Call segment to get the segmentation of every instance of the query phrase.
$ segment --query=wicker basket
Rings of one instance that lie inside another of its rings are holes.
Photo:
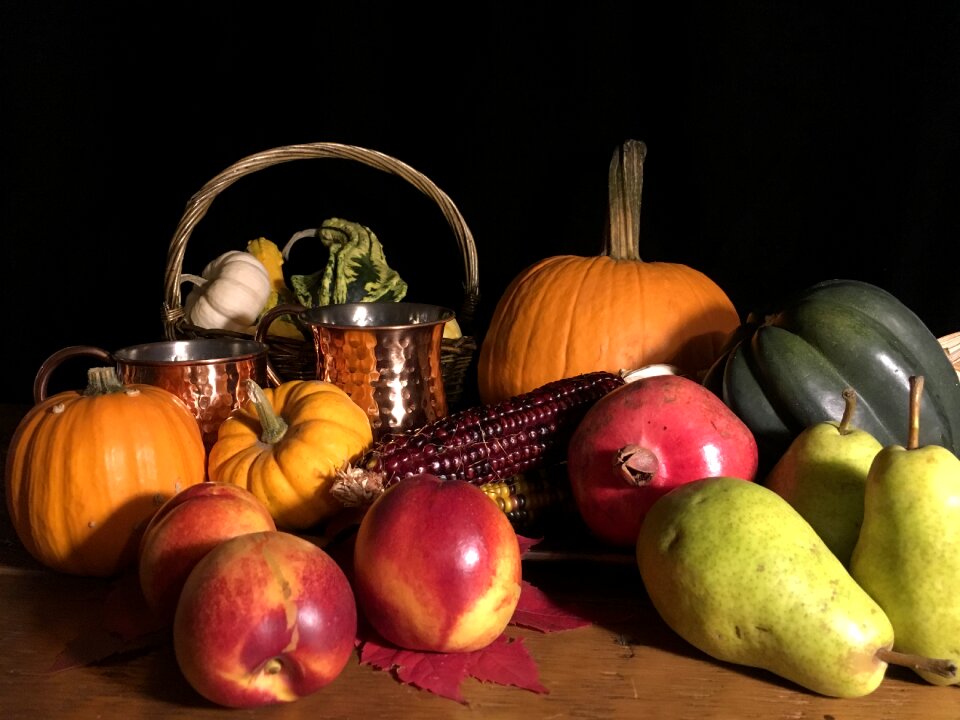
[[[960,331],[958,331],[939,338],[939,342],[948,356],[959,377],[960,377]]]
[[[441,363],[445,390],[449,404],[454,407],[462,397],[467,371],[477,347],[476,340],[470,333],[479,295],[477,255],[473,237],[458,209],[449,197],[426,177],[403,162],[373,150],[335,143],[310,143],[278,147],[246,157],[230,166],[206,183],[189,201],[170,243],[166,264],[162,318],[166,338],[171,340],[198,337],[250,337],[236,332],[196,327],[185,320],[181,295],[183,262],[188,240],[195,227],[206,214],[217,195],[241,178],[264,168],[296,160],[330,158],[349,159],[402,178],[433,200],[438,206],[451,227],[462,256],[465,276],[463,302],[457,312],[457,319],[464,334],[461,338],[442,340]],[[307,379],[315,376],[315,353],[311,342],[269,336],[266,341],[271,363],[282,379]]]

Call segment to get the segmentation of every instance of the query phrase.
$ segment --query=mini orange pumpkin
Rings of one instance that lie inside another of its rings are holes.
[[[366,413],[342,390],[332,383],[318,380],[289,380],[271,389],[262,389],[255,382],[247,380],[249,402],[224,421],[209,455],[208,472],[211,481],[232,483],[248,489],[265,504],[279,527],[294,530],[306,529],[334,515],[344,507],[330,492],[340,470],[361,457],[372,443],[372,430]]]
[[[87,387],[83,392],[67,391],[55,394],[31,408],[17,426],[10,445],[5,467],[6,499],[12,525],[27,551],[40,562],[55,570],[76,575],[100,577],[113,576],[135,563],[140,536],[146,523],[161,504],[182,489],[205,480],[205,451],[196,419],[184,403],[168,391],[155,386],[136,384],[123,385],[113,368],[90,368]]]
[[[639,255],[639,214],[645,145],[638,141],[628,141],[614,155],[610,168],[610,228],[605,254],[593,257],[566,255],[549,257],[532,265],[512,280],[495,308],[478,357],[478,389],[483,403],[495,403],[534,389],[548,382],[598,370],[613,372],[666,362],[693,376],[705,371],[716,359],[728,338],[740,323],[737,311],[725,292],[704,273],[683,264],[642,261]]]

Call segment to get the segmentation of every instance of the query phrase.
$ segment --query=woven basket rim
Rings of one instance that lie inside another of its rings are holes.
[[[463,259],[464,283],[464,299],[456,316],[465,334],[469,334],[479,296],[478,259],[474,238],[460,211],[451,198],[430,179],[406,163],[378,151],[362,147],[332,142],[315,142],[274,147],[245,157],[230,165],[208,181],[190,198],[171,239],[166,258],[162,319],[165,337],[172,340],[181,336],[183,330],[205,331],[189,325],[184,316],[182,288],[183,284],[183,263],[189,239],[194,229],[206,214],[217,196],[240,179],[262,169],[291,161],[330,158],[351,160],[404,179],[437,204],[452,230]]]
[[[948,358],[960,377],[960,330],[938,338],[939,343],[944,350]]]

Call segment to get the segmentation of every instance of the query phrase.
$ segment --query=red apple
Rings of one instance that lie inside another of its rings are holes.
[[[199,560],[222,541],[246,533],[277,529],[269,510],[253,493],[237,485],[205,482],[189,487],[170,497],[151,518],[141,538],[138,569],[141,589],[147,604],[161,621],[172,622],[180,592],[190,572]]]
[[[227,707],[246,708],[292,701],[318,691],[339,676],[353,652],[357,626],[357,612],[353,591],[343,571],[323,549],[296,535],[279,531],[262,531],[238,536],[220,543],[197,563],[184,585],[174,618],[173,633],[175,656],[185,678],[196,691],[214,703]]]
[[[604,396],[589,409],[569,441],[567,469],[574,499],[583,521],[598,539],[611,546],[635,547],[644,516],[655,501],[676,486],[708,476],[731,476],[753,481],[757,470],[758,454],[756,441],[751,431],[715,394],[697,382],[679,375],[661,374],[634,380]]]
[[[384,639],[403,649],[440,652],[467,652],[484,648],[502,634],[514,613],[521,591],[521,555],[517,535],[505,514],[477,487],[465,481],[444,481],[427,473],[399,481],[376,499],[364,515],[355,540],[353,571],[357,602],[368,622]]]

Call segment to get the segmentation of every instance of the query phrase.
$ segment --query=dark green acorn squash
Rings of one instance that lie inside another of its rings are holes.
[[[853,424],[875,436],[883,445],[906,445],[909,413],[909,376],[924,376],[924,392],[921,400],[920,443],[942,445],[960,456],[960,380],[938,340],[915,313],[887,291],[865,282],[849,280],[829,280],[804,289],[779,311],[759,319],[749,318],[735,335],[727,351],[712,366],[703,380],[749,427],[757,440],[762,473],[768,470],[804,428],[824,420],[839,420],[843,412],[842,390],[852,386],[859,398]]]

